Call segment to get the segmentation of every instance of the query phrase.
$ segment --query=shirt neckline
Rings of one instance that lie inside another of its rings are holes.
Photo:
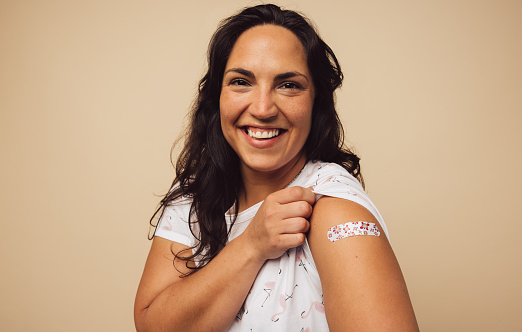
[[[264,200],[263,200],[250,207],[242,212],[238,213],[235,223],[239,223],[244,222],[252,218],[255,214]],[[303,182],[302,177],[308,172],[304,171],[314,162],[308,161],[296,176],[285,188],[287,188],[298,185]],[[231,223],[233,215],[231,212],[233,211],[235,204],[225,213],[226,220],[227,218],[227,223]]]

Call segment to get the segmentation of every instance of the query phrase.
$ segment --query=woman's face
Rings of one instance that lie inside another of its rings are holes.
[[[294,164],[298,159],[303,157],[302,150],[310,131],[312,110],[314,101],[314,89],[303,46],[298,38],[288,29],[273,25],[263,25],[254,27],[244,32],[238,39],[233,48],[225,69],[220,100],[221,127],[225,138],[239,156],[242,168],[246,167],[259,172],[272,172]]]

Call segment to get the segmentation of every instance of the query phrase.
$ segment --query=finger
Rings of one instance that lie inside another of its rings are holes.
[[[297,202],[292,202],[285,204],[281,204],[279,207],[280,218],[285,219],[289,218],[298,217],[309,218],[313,211],[312,205],[305,201],[295,201]]]
[[[309,222],[306,218],[298,217],[293,218],[285,219],[273,224],[270,230],[270,233],[278,236],[284,234],[289,234],[304,233],[308,232],[310,226]]]
[[[309,190],[310,190],[313,195],[313,203],[310,204],[314,205],[317,200],[316,195],[314,191],[314,187],[312,186],[305,188]],[[312,198],[311,195],[310,198]]]
[[[287,249],[294,248],[299,246],[303,244],[307,236],[303,233],[294,233],[292,234],[285,234],[281,235],[281,238],[280,243]]]
[[[310,225],[308,220],[304,218],[289,218],[291,219],[286,219],[282,221],[281,230],[280,229],[281,234],[287,234],[306,233],[308,232]]]
[[[270,195],[275,201],[281,204],[284,204],[297,201],[305,201],[312,205],[315,203],[315,194],[308,188],[297,186],[287,188],[277,191]]]
[[[307,187],[309,188],[305,188],[305,195],[304,200],[309,203],[309,204],[313,206],[315,204],[316,200],[316,194],[312,191],[313,189],[313,187]]]

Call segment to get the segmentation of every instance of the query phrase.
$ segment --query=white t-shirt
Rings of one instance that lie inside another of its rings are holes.
[[[278,259],[267,260],[259,272],[241,310],[228,331],[285,331],[307,332],[318,331],[329,331],[325,316],[320,279],[307,240],[303,245],[290,249]],[[372,213],[381,225],[383,232],[388,235],[384,221],[358,181],[342,167],[336,164],[310,161],[307,164],[289,186],[313,187],[313,191],[316,195],[316,200],[323,196],[330,196],[349,200],[360,204]],[[191,247],[195,245],[196,241],[188,226],[188,218],[191,202],[190,198],[180,198],[171,203],[165,210],[154,235]],[[240,235],[250,223],[262,203],[261,202],[238,214],[230,235],[229,241]],[[226,214],[226,219],[230,226],[233,216]],[[196,223],[192,228],[196,235],[199,230]]]

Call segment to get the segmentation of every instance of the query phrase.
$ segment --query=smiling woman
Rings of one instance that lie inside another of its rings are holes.
[[[343,145],[343,131],[334,105],[334,92],[343,79],[336,57],[303,16],[295,12],[281,9],[274,5],[261,5],[246,9],[222,22],[212,39],[209,48],[208,71],[201,81],[184,147],[176,165],[176,176],[171,189],[162,201],[158,211],[160,218],[135,301],[135,322],[138,331],[378,331],[418,331],[416,320],[399,266],[388,241],[385,222],[363,189],[358,157]]]

